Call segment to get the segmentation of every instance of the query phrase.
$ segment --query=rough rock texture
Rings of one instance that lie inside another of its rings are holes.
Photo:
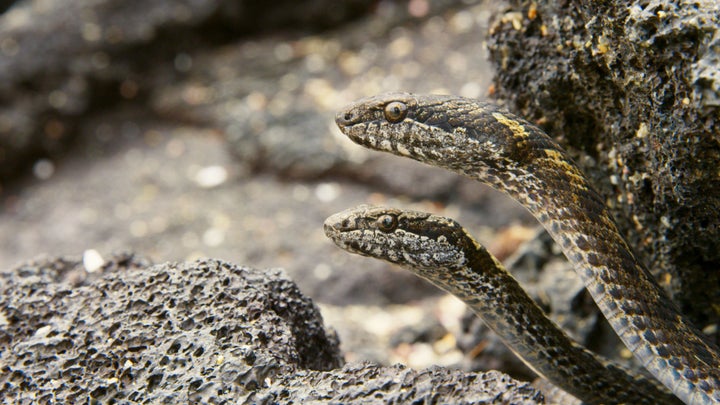
[[[271,383],[270,387],[247,399],[254,403],[285,403],[289,402],[346,404],[353,403],[398,404],[440,404],[444,403],[461,404],[532,404],[545,403],[543,396],[528,383],[518,382],[499,372],[469,373],[437,367],[416,371],[400,365],[389,367],[382,367],[372,364],[347,364],[341,369],[326,372],[300,371],[297,375],[281,378]]]
[[[497,71],[495,91],[498,96],[507,100],[510,108],[541,125],[568,148],[607,199],[621,227],[661,284],[670,290],[682,308],[700,326],[717,335],[720,312],[715,304],[720,300],[720,187],[720,6],[713,0],[671,2],[664,0],[646,1],[579,1],[557,2],[511,1],[511,9],[499,17],[493,29],[489,46]]]
[[[278,373],[283,374],[295,367],[322,370],[338,367],[342,362],[336,337],[326,334],[318,310],[280,270],[259,271],[213,260],[184,264],[164,264],[148,267],[130,256],[105,266],[117,269],[80,285],[59,281],[63,273],[77,273],[83,264],[66,260],[56,260],[22,265],[9,274],[3,274],[0,295],[1,330],[0,384],[5,400],[16,403],[29,401],[70,403],[83,402],[87,396],[106,402],[123,400],[178,403],[190,400],[205,403],[247,395],[265,384],[264,380]]]
[[[128,254],[109,259],[100,272],[86,273],[81,262],[64,259],[44,260],[22,265],[11,272],[0,275],[0,401],[7,403],[84,403],[91,399],[106,403],[122,402],[167,403],[294,403],[323,402],[404,403],[408,401],[468,403],[543,403],[543,397],[537,390],[497,372],[478,374],[434,368],[417,372],[400,366],[385,367],[369,364],[350,364],[338,370],[342,362],[335,334],[327,334],[317,308],[280,269],[260,271],[216,260],[200,260],[194,263],[153,265]]]
[[[335,25],[368,10],[372,0],[356,0],[341,2],[322,0],[264,2],[216,0],[205,1],[185,0],[179,1],[157,0],[136,2],[119,0],[70,0],[57,2],[28,0],[17,2],[0,17],[0,179],[15,174],[17,167],[27,163],[27,159],[40,155],[57,155],[74,135],[76,121],[84,114],[128,100],[141,101],[149,90],[144,73],[150,67],[162,64],[175,65],[177,69],[171,74],[181,74],[190,62],[185,52],[191,49],[225,42],[240,35],[289,28],[315,30]]]

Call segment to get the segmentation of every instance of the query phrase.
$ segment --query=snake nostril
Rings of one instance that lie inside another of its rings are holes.
[[[355,112],[351,111],[346,111],[338,114],[335,119],[337,124],[341,127],[348,126],[352,124],[357,118],[357,114]]]

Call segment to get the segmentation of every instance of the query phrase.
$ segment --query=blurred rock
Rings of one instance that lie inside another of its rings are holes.
[[[456,193],[459,182],[466,181],[453,174],[365,150],[345,138],[335,126],[334,116],[343,105],[361,96],[401,89],[419,92],[458,92],[477,97],[484,96],[490,81],[482,40],[485,36],[490,7],[474,0],[462,6],[457,1],[428,2],[429,9],[422,19],[409,15],[405,3],[385,2],[373,15],[336,29],[326,35],[289,35],[242,42],[209,50],[200,49],[191,54],[192,66],[181,80],[157,86],[151,101],[154,109],[164,116],[219,128],[229,142],[232,153],[251,171],[269,171],[295,180],[342,176],[373,184],[379,189],[420,198],[445,198]],[[172,75],[165,66],[154,73],[158,83]]]
[[[200,1],[188,0],[177,1],[155,0],[136,2],[113,0],[68,0],[60,2],[37,0],[16,1],[0,18],[0,179],[15,176],[18,168],[39,155],[57,156],[75,136],[76,123],[86,114],[124,102],[142,103],[154,84],[145,81],[147,71],[160,65],[170,66],[171,76],[183,73],[188,62],[187,52],[196,48],[205,48],[244,35],[281,29],[291,29],[315,31],[333,26],[367,12],[373,4],[372,0],[357,0],[338,2],[326,0],[282,1],[271,3],[219,0]]]

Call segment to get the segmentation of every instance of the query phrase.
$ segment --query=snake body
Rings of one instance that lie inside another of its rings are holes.
[[[416,274],[464,301],[521,358],[538,374],[586,403],[668,404],[681,403],[675,397],[644,377],[634,376],[619,367],[600,359],[571,339],[551,321],[518,283],[490,253],[480,245],[456,222],[450,219],[425,213],[380,207],[360,206],[331,216],[324,223],[325,234],[340,247],[351,252],[380,259],[406,267]]]
[[[720,404],[720,353],[714,345],[704,339],[701,332],[686,320],[625,242],[603,200],[565,151],[536,126],[491,104],[460,97],[393,93],[359,100],[337,113],[336,122],[342,132],[355,142],[369,148],[384,151],[455,171],[496,188],[523,204],[544,226],[571,262],[600,309],[620,338],[647,370],[687,404]]]

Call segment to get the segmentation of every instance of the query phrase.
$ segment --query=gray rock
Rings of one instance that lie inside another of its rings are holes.
[[[76,286],[62,280],[63,274],[76,272],[82,263],[61,259],[21,265],[12,272],[1,276],[3,280],[0,295],[2,348],[0,383],[5,400],[21,404],[35,400],[71,403],[90,397],[102,401],[173,402],[197,401],[204,403],[243,396],[265,385],[265,379],[298,368],[326,370],[340,366],[342,362],[335,334],[327,334],[317,309],[280,270],[260,271],[214,260],[180,264],[169,263],[146,267],[145,263],[132,257],[109,261],[105,269],[114,269]]]
[[[432,404],[441,403],[464,404],[538,404],[545,403],[543,395],[529,384],[516,381],[504,374],[494,371],[483,373],[469,373],[437,367],[416,371],[400,365],[385,367],[367,363],[360,364],[347,364],[341,369],[326,372],[304,371],[275,381],[267,388],[248,398],[254,403],[319,403],[342,404],[356,403],[371,404]]]
[[[260,271],[209,258],[190,263],[169,263],[150,266],[147,261],[125,254],[109,259],[99,272],[86,273],[81,262],[67,259],[47,259],[21,265],[12,271],[1,275],[0,294],[0,400],[15,403],[74,403],[92,401],[123,403],[186,403],[404,403],[408,401],[468,403],[542,403],[543,397],[534,389],[497,372],[475,374],[438,368],[416,371],[401,366],[385,367],[369,364],[349,364],[341,369],[342,360],[335,334],[326,332],[316,306],[278,269]]]
[[[709,327],[717,339],[720,314],[712,304],[720,301],[720,219],[720,178],[718,172],[720,157],[720,71],[717,63],[720,46],[720,14],[717,1],[680,2],[655,0],[647,2],[571,2],[567,4],[512,0],[512,10],[498,17],[488,44],[496,71],[496,94],[521,115],[537,122],[569,150],[605,196],[622,229],[663,286],[674,293],[674,298],[701,328]]]

